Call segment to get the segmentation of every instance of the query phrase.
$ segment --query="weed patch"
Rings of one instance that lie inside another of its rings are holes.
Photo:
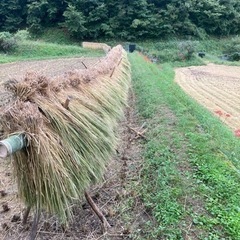
[[[146,55],[153,59],[156,59],[158,63],[171,63],[171,65],[175,67],[194,66],[202,65],[209,62],[214,62],[219,64],[238,65],[240,64],[238,60],[239,58],[238,44],[239,40],[236,36],[235,38],[224,38],[220,39],[210,38],[202,40],[187,40],[175,39],[161,40],[138,42],[138,50],[142,52]],[[199,52],[204,54],[202,58],[199,56]],[[234,61],[230,63],[228,60]]]

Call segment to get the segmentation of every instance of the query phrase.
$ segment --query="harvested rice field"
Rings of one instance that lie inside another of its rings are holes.
[[[237,135],[240,128],[240,67],[236,66],[230,66],[211,64],[209,64],[205,66],[197,66],[191,67],[179,68],[175,70],[175,81],[180,85],[183,90],[197,101],[204,106],[210,111],[217,116],[233,130]]]
[[[67,71],[70,71],[76,69],[85,69],[86,67],[90,67],[96,64],[100,61],[101,58],[66,58],[64,59],[47,60],[35,61],[25,61],[13,63],[0,64],[0,83],[16,77],[19,79],[20,77],[24,76],[26,72],[39,72],[37,73],[42,74],[46,75],[50,77],[62,74]]]

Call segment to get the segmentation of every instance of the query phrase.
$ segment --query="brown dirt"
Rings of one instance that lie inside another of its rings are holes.
[[[175,80],[182,88],[187,93],[210,111],[221,119],[225,123],[237,133],[240,128],[240,67],[236,66],[230,66],[211,64],[206,65],[208,66],[199,66],[180,68],[176,69],[175,72],[176,73]]]
[[[104,231],[101,223],[83,197],[78,203],[73,204],[74,213],[74,217],[68,226],[62,226],[56,217],[42,213],[38,227],[37,235],[36,239],[47,240],[55,240],[66,239],[70,240],[79,239],[111,239],[115,240],[122,239],[131,239],[135,231],[139,231],[144,224],[151,218],[146,212],[144,207],[132,183],[138,183],[139,173],[141,166],[141,159],[140,155],[141,149],[139,141],[141,140],[132,129],[138,129],[141,125],[134,109],[134,97],[132,93],[125,114],[125,116],[120,125],[119,130],[119,145],[116,154],[110,162],[104,177],[104,182],[92,187],[88,191],[105,216],[112,227],[106,231]],[[17,196],[17,189],[12,172],[11,159],[0,159],[0,240],[14,240],[27,239],[33,222],[34,212],[31,212],[27,223],[24,227],[21,222],[24,211],[24,206]],[[99,59],[79,59],[67,59],[14,63],[0,65],[0,78],[2,82],[14,77],[20,77],[24,75],[26,70],[37,71],[45,75],[52,76],[61,74],[74,68],[83,68],[82,60],[88,66],[95,64]],[[3,211],[3,205],[9,205],[9,211]],[[17,220],[19,215],[21,220]]]
[[[39,61],[28,61],[18,62],[12,63],[0,64],[0,83],[13,78],[17,78],[19,79],[27,73],[25,72],[38,72],[39,74],[43,74],[50,77],[55,76],[57,76],[64,73],[64,72],[69,71],[76,69],[84,69],[85,67],[83,63],[88,67],[95,65],[99,60],[99,58],[67,58],[63,59],[59,59]]]
[[[140,52],[139,51],[139,55],[141,55],[144,59],[146,62],[151,62],[151,61],[148,56],[145,55]]]

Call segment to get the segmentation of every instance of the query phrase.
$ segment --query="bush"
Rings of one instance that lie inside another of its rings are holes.
[[[231,61],[240,61],[240,52],[236,52],[232,53],[232,54],[228,56],[228,59]]]
[[[228,55],[228,60],[233,61],[239,61],[240,59],[240,37],[237,37],[233,38],[225,45],[224,50],[224,54],[227,55]]]
[[[17,42],[15,38],[11,33],[7,32],[0,32],[0,51],[1,51],[5,53],[15,50],[17,47]]]
[[[164,48],[166,49],[162,49],[162,50],[157,52],[157,55],[156,53],[158,60],[159,58],[159,62],[172,62],[177,61],[179,60],[178,55],[178,51],[176,49],[172,49]]]
[[[192,58],[193,54],[195,51],[195,46],[193,42],[191,41],[182,41],[184,42],[180,42],[178,46],[179,52],[179,59],[182,60],[190,60]]]
[[[30,35],[28,31],[29,30],[18,30],[14,35],[15,39],[21,41],[25,40],[30,39]]]

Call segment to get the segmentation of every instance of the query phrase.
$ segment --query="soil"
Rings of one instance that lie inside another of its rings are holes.
[[[74,217],[67,227],[62,225],[55,216],[51,216],[42,212],[38,226],[36,239],[47,240],[55,240],[66,239],[70,240],[79,239],[111,239],[115,240],[122,239],[131,239],[134,232],[139,231],[145,223],[151,218],[145,210],[141,200],[134,187],[133,182],[137,183],[141,166],[141,146],[140,142],[145,140],[137,133],[139,129],[143,130],[142,124],[139,119],[134,108],[135,104],[134,94],[130,93],[129,104],[125,111],[125,115],[119,126],[119,144],[114,157],[110,160],[104,177],[104,181],[88,190],[93,199],[107,219],[111,226],[109,229],[105,229],[84,198],[75,203],[71,206],[74,211]],[[17,189],[12,170],[11,159],[0,159],[0,239],[5,240],[12,240],[29,239],[29,236],[34,217],[34,211],[30,212],[27,224],[23,225],[22,220],[25,209],[17,195]],[[76,58],[72,59],[64,59],[41,61],[24,62],[7,64],[0,65],[0,80],[3,82],[15,77],[20,78],[28,71],[37,71],[48,76],[60,75],[66,71],[77,68],[84,68],[83,61],[87,67],[97,63],[98,59],[89,59]]]
[[[95,65],[101,59],[99,58],[66,58],[62,59],[59,59],[39,61],[25,61],[12,63],[0,64],[0,82],[6,81],[15,78],[19,79],[24,76],[27,72],[38,72],[39,74],[43,74],[50,77],[60,75],[67,71],[70,71],[76,69],[82,69]]]
[[[179,68],[175,70],[175,80],[182,88],[185,92],[195,99],[202,105],[204,106],[210,111],[217,116],[232,129],[236,133],[238,133],[240,128],[240,66],[230,66],[211,64],[204,66],[197,66],[191,67]]]

